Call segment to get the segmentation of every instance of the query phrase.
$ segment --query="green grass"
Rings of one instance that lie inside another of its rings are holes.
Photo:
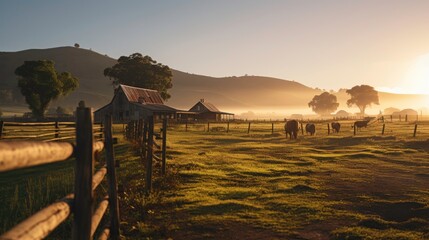
[[[320,133],[315,136],[300,136],[298,140],[288,140],[279,132],[270,135],[271,125],[260,123],[260,130],[247,134],[247,127],[228,133],[224,131],[205,132],[194,129],[184,132],[183,126],[172,126],[169,132],[168,147],[169,154],[168,169],[177,181],[173,187],[163,186],[162,191],[156,191],[156,197],[144,203],[138,223],[134,224],[127,236],[132,239],[164,239],[170,237],[174,239],[399,239],[423,239],[429,237],[429,201],[428,197],[429,176],[426,171],[429,169],[427,131],[414,138],[407,127],[412,125],[398,122],[390,127],[397,130],[397,135],[388,134],[381,136],[380,125],[371,126],[354,136],[352,129],[330,136]],[[133,186],[129,191],[136,191]]]
[[[414,127],[411,123],[400,122],[386,125],[386,134],[381,136],[381,124],[373,125],[353,136],[353,130],[344,123],[340,134],[327,135],[326,123],[318,123],[316,136],[301,136],[296,140],[285,139],[281,124],[275,124],[275,133],[271,135],[271,123],[260,123],[247,135],[247,124],[231,125],[229,134],[220,126],[212,124],[216,131],[204,132],[204,125],[184,131],[184,125],[173,125],[168,130],[168,174],[163,178],[160,173],[160,164],[155,161],[153,191],[149,197],[145,195],[144,166],[138,154],[138,150],[119,137],[119,144],[115,146],[116,158],[121,162],[118,171],[122,235],[128,239],[244,239],[429,239],[429,190],[429,162],[428,158],[429,144],[429,128],[422,125],[415,139],[412,135]],[[73,186],[65,186],[73,177],[70,163],[66,162],[57,165],[48,165],[0,175],[0,197],[3,203],[0,210],[3,229],[14,224],[19,217],[28,216],[39,208],[72,191]],[[26,206],[32,199],[41,203]],[[22,208],[22,213],[13,213]]]

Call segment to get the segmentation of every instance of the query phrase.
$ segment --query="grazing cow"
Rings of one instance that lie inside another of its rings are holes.
[[[314,135],[316,131],[315,126],[315,124],[311,123],[307,123],[305,127],[306,133],[310,133],[310,135],[314,136],[312,135]]]
[[[331,125],[333,133],[339,133],[341,125],[339,122],[332,122]]]
[[[299,129],[298,125],[298,121],[294,120],[290,120],[286,122],[285,127],[286,137],[287,139],[288,134],[290,135],[290,139],[295,138],[293,139],[297,139],[297,134]]]
[[[365,121],[357,121],[353,123],[355,124],[351,127],[355,127],[357,129],[362,129],[360,128],[364,127],[366,128],[368,124],[369,121],[367,120],[363,120]]]

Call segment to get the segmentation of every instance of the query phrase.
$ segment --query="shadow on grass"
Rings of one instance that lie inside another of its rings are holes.
[[[219,204],[210,205],[204,206],[200,206],[191,210],[190,213],[196,215],[221,215],[225,214],[232,213],[247,211],[254,211],[258,210],[258,208],[251,206],[243,204],[235,203],[221,203]]]

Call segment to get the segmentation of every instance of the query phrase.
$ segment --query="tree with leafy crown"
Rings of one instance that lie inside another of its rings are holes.
[[[169,67],[160,63],[158,63],[149,56],[144,56],[139,53],[134,53],[127,57],[122,55],[118,60],[118,63],[111,67],[105,69],[103,74],[113,80],[113,85],[118,86],[116,85],[123,84],[138,87],[157,90],[161,95],[161,96],[165,101],[171,97],[168,91],[172,86],[172,73]]]
[[[365,111],[367,107],[374,103],[374,104],[379,105],[379,101],[378,92],[372,86],[366,85],[357,85],[352,88],[347,90],[346,93],[350,95],[350,99],[348,100],[347,101],[347,106],[350,107],[354,105],[355,105],[360,109],[360,113],[362,116],[365,115]]]
[[[20,77],[18,80],[18,85],[28,105],[32,112],[33,116],[42,119],[51,101],[56,99],[61,96],[66,96],[78,87],[79,83],[78,79],[67,72],[58,73],[54,66],[54,62],[49,60],[39,60],[37,61],[25,61],[24,64],[19,67],[15,70],[15,74]]]
[[[319,95],[315,95],[312,100],[308,103],[308,106],[311,107],[314,112],[320,115],[324,116],[328,115],[337,110],[339,103],[337,102],[337,98],[335,95],[331,94],[328,92],[324,92]]]

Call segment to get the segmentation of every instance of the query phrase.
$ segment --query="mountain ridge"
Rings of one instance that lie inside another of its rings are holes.
[[[165,103],[180,109],[186,110],[193,106],[196,102],[203,98],[213,103],[222,110],[237,111],[241,109],[245,111],[280,109],[308,109],[307,105],[314,95],[320,94],[321,90],[312,88],[295,81],[263,76],[213,77],[183,72],[172,68],[173,78],[173,88],[169,90],[172,97]],[[54,61],[58,71],[69,71],[81,81],[78,89],[68,96],[53,102],[52,107],[59,106],[74,108],[80,100],[85,100],[87,105],[96,109],[108,103],[113,96],[113,88],[109,79],[103,75],[104,69],[112,66],[118,61],[110,57],[88,49],[67,46],[44,49],[30,49],[13,52],[0,52],[0,91],[11,91],[16,99],[12,101],[4,96],[1,100],[0,105],[15,106],[25,106],[17,86],[17,78],[14,74],[14,70],[26,61],[48,59]],[[348,97],[343,91],[335,92],[340,103],[340,109],[344,109]],[[408,95],[401,97],[411,103],[422,97],[418,95]],[[387,93],[380,93],[380,100],[398,97],[400,95]]]

